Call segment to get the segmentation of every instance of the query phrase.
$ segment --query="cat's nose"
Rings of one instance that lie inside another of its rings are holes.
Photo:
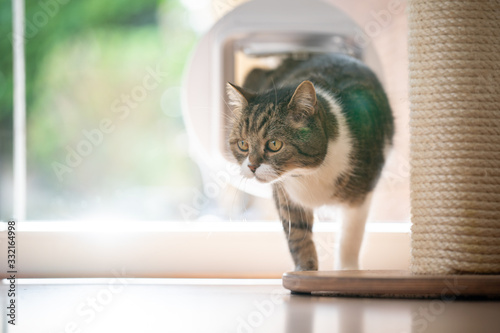
[[[261,165],[248,164],[249,169],[253,172],[251,173],[255,173],[256,169]]]

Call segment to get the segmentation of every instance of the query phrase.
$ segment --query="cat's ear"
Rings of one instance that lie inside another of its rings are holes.
[[[300,112],[301,115],[309,116],[314,114],[317,103],[316,92],[314,86],[312,82],[306,80],[301,83],[296,89],[288,105],[288,108]]]
[[[241,87],[240,87],[229,82],[227,82],[226,88],[227,94],[229,98],[229,105],[232,109],[235,114],[240,113],[248,104],[248,103],[255,95],[254,93],[247,91]]]

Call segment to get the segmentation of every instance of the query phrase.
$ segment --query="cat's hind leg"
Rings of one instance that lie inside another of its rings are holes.
[[[346,205],[341,207],[341,226],[337,240],[337,246],[334,265],[335,265],[335,269],[348,270],[355,270],[359,269],[359,254],[362,242],[364,236],[366,220],[368,215],[371,202],[372,193],[369,193],[361,204],[353,206],[351,205]]]
[[[295,264],[295,271],[318,270],[318,260],[315,245],[312,239],[313,215],[313,210],[308,208],[303,207],[291,202],[287,194],[283,188],[275,186],[273,191],[275,201],[278,211],[288,243],[289,249]]]

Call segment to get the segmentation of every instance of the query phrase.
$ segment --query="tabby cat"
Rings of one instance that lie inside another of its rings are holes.
[[[247,77],[242,87],[227,83],[227,92],[234,119],[229,138],[230,150],[241,167],[241,173],[248,178],[255,178],[259,182],[272,184],[275,203],[288,241],[288,245],[295,264],[295,270],[318,270],[318,262],[315,246],[312,239],[313,209],[323,205],[337,205],[341,207],[343,219],[335,263],[337,269],[358,269],[358,258],[373,190],[379,177],[392,141],[394,130],[393,118],[386,94],[374,73],[360,61],[346,55],[329,54],[310,57],[306,60],[285,60],[274,70],[254,69]]]

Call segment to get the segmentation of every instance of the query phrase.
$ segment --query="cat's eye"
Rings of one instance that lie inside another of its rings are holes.
[[[249,147],[248,143],[246,141],[242,140],[239,140],[237,144],[239,149],[244,152],[248,151]]]
[[[283,146],[283,142],[278,140],[271,140],[267,142],[267,147],[270,151],[275,152],[279,151],[282,147]]]

